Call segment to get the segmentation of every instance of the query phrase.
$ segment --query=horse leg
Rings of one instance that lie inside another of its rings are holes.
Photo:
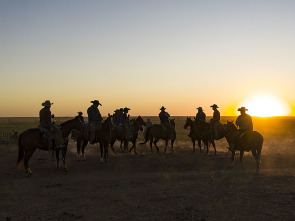
[[[60,150],[55,150],[55,152],[57,163],[57,168],[60,169],[60,164],[59,159],[60,161]]]
[[[191,141],[192,139],[193,147],[193,155],[195,152],[195,141],[192,137]]]
[[[115,139],[111,139],[110,144],[110,146],[113,152],[116,154],[116,150],[115,152],[114,147]],[[120,147],[121,149],[121,146]]]
[[[154,143],[155,146],[157,150],[157,153],[159,153],[159,148],[157,147],[157,143],[159,140],[159,138],[156,138],[153,143]]]
[[[257,150],[257,161],[256,159],[257,163],[257,167],[256,172],[259,173],[261,161],[261,150],[259,147]]]
[[[258,174],[259,172],[260,162],[261,150],[257,150],[259,149],[255,150],[251,150],[252,154],[254,157],[256,161],[257,166],[256,171]]]
[[[202,151],[201,150],[201,140],[200,139],[196,140],[198,141],[198,146],[201,154]]]
[[[240,151],[240,161],[242,165],[244,170],[245,170],[244,164],[243,163],[243,159],[244,151]]]
[[[82,157],[84,162],[86,160],[85,149],[86,145],[87,147],[88,141],[86,140],[84,140],[82,146]]]
[[[134,140],[133,143],[134,152],[137,156],[136,145],[136,140]]]
[[[107,162],[108,156],[108,142],[104,142],[104,161]]]
[[[67,150],[67,146],[62,149],[63,163],[63,167],[65,172],[69,171],[68,170],[66,162],[66,156]]]
[[[33,150],[27,151],[25,151],[24,162],[25,173],[29,174],[30,176],[32,173],[32,172],[30,168],[29,167],[28,162],[30,158],[33,154],[35,150],[34,148]]]
[[[216,151],[215,142],[213,141],[212,145],[214,149],[215,153],[216,156]],[[208,145],[209,147],[209,144]]]
[[[235,151],[231,151],[232,153],[232,158],[231,167],[235,166],[234,165],[234,161]]]
[[[171,151],[174,152],[173,148],[174,142],[176,140],[172,139],[174,140],[171,140]]]
[[[150,145],[151,153],[153,153],[152,145],[153,143],[153,138],[151,136],[150,141]]]
[[[164,153],[166,153],[166,151],[168,144],[168,139],[166,139],[165,142],[165,146]]]
[[[79,139],[77,139],[77,160],[80,161],[80,157],[81,147],[81,140]]]
[[[104,147],[103,142],[101,142],[99,143],[100,147],[100,153],[101,151],[100,155],[100,159],[102,163],[104,162],[103,153],[103,149]]]
[[[127,151],[128,151],[128,141],[124,141],[124,150]]]

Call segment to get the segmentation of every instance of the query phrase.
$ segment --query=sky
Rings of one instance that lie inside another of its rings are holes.
[[[209,105],[218,104],[221,115],[234,115],[239,114],[236,109],[248,99],[261,93],[273,95],[288,106],[288,115],[295,115],[295,27],[295,1],[251,0],[211,0],[205,1],[191,0],[104,0],[50,0],[0,0],[0,117],[19,116],[38,116],[42,102],[48,99],[53,102],[52,111],[56,116],[75,116],[78,111],[86,112],[91,100],[98,99],[102,104],[100,110],[103,116],[121,107],[129,107],[131,115],[151,116],[159,113],[160,107],[164,105],[170,114],[176,116],[186,116],[195,115],[197,107],[202,106],[208,116],[213,115]],[[266,110],[273,107],[266,105]]]

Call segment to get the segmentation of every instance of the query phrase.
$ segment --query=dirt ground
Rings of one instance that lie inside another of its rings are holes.
[[[67,159],[69,172],[58,171],[50,152],[37,150],[29,162],[34,175],[27,176],[22,169],[16,169],[17,149],[16,145],[0,147],[0,177],[0,200],[0,220],[295,220],[295,165],[294,154],[262,154],[262,162],[260,175],[255,174],[255,161],[251,154],[246,154],[243,160],[247,171],[243,170],[237,156],[233,170],[230,166],[230,158],[227,154],[226,149],[218,143],[219,148],[216,157],[211,149],[208,155],[197,153],[193,155],[190,143],[178,142],[174,152],[163,153],[163,144],[160,144],[162,152],[151,154],[148,146],[138,146],[138,155],[120,152],[116,145],[117,155],[110,153],[109,162],[102,164],[99,160],[99,150],[97,146],[87,146],[87,161],[77,161],[74,143],[70,144]]]

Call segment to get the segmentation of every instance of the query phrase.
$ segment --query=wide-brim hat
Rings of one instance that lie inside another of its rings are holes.
[[[126,107],[122,110],[127,111],[125,110],[129,110],[131,109]]]
[[[46,101],[42,103],[42,106],[48,107],[46,106],[50,106],[54,103],[52,103],[48,100],[46,100]]]
[[[238,111],[247,111],[249,110],[244,107],[240,107],[242,108],[238,108]]]
[[[83,112],[80,111],[76,113],[80,114],[78,115],[83,115]]]
[[[160,109],[161,110],[165,110],[166,109],[163,105]]]
[[[202,111],[203,110],[202,107],[197,107],[199,108],[195,108]]]
[[[91,102],[91,103],[100,105],[101,107],[102,105],[98,100],[94,100],[92,101]]]
[[[220,108],[215,104],[214,104],[209,107],[215,108],[213,107],[218,108]]]

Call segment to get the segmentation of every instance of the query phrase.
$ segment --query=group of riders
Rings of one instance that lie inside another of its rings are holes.
[[[43,107],[40,111],[39,115],[40,119],[40,123],[39,128],[43,132],[44,136],[48,138],[49,145],[49,149],[54,149],[60,146],[65,142],[62,135],[62,132],[59,127],[55,124],[50,121],[54,116],[50,110],[52,103],[48,100],[41,104]],[[128,113],[130,109],[126,107],[124,108],[120,108],[115,110],[113,116],[113,122],[115,130],[123,137],[121,139],[130,140],[132,135],[132,127],[130,121],[130,116]],[[88,118],[89,138],[89,143],[94,144],[96,140],[95,137],[96,132],[100,130],[102,126],[103,119],[98,108],[102,104],[97,100],[91,101],[92,105],[87,109]],[[253,131],[253,126],[252,119],[250,115],[246,114],[247,109],[244,107],[242,107],[237,110],[241,112],[236,121],[236,126],[239,128],[237,137],[242,135],[249,131]],[[164,131],[168,134],[170,139],[175,139],[176,135],[174,126],[170,123],[170,116],[168,112],[166,112],[166,109],[163,105],[160,109],[159,118]],[[210,125],[211,137],[214,141],[218,139],[218,128],[220,124],[220,113],[218,110],[219,107],[215,104],[211,105],[213,106],[209,106],[213,109],[213,118],[209,120]],[[200,120],[206,122],[206,115],[203,110],[201,106],[197,108],[198,112],[195,118],[196,120]],[[85,124],[82,112],[78,112],[77,118],[80,118],[81,123]],[[146,129],[153,124],[148,120],[146,125]]]

